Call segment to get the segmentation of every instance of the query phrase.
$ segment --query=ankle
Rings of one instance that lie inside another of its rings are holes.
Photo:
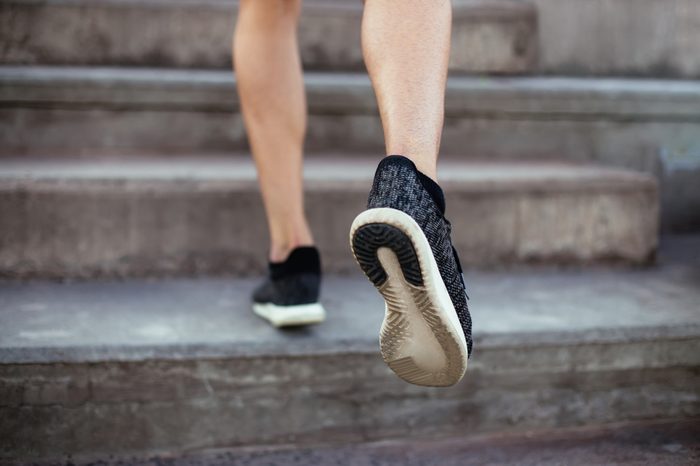
[[[293,250],[299,247],[314,246],[313,240],[309,238],[309,239],[305,241],[301,240],[277,243],[270,244],[269,261],[272,263],[279,263],[285,261]]]
[[[393,152],[389,152],[387,156],[396,155],[400,155],[407,158],[413,162],[418,171],[435,182],[437,182],[437,168],[436,157],[431,156],[429,157],[417,157],[411,154],[416,152],[402,152],[397,151]]]

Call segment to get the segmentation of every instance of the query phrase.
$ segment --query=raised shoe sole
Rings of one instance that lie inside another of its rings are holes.
[[[385,299],[385,315],[380,332],[380,346],[383,359],[400,378],[413,384],[427,386],[451,386],[461,380],[467,368],[468,352],[464,333],[427,239],[416,221],[405,212],[390,208],[375,208],[364,211],[355,218],[350,231],[350,240],[352,253],[365,274]]]

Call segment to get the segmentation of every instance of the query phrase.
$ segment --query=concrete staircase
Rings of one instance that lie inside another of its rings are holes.
[[[654,0],[630,10],[629,0],[610,0],[605,8],[583,7],[577,33],[588,31],[590,49],[562,58],[574,45],[556,23],[571,2],[482,0],[455,2],[452,56],[440,174],[472,298],[477,349],[466,382],[448,391],[404,385],[380,362],[376,341],[383,303],[351,262],[347,244],[348,224],[364,205],[375,165],[384,146],[371,86],[363,72],[359,44],[360,3],[329,0],[306,2],[300,33],[310,112],[306,169],[307,207],[328,276],[323,297],[330,319],[319,327],[278,332],[251,315],[248,293],[265,266],[266,228],[241,122],[228,55],[236,4],[225,0],[0,0],[0,278],[0,456],[0,460],[42,460],[178,453],[224,447],[416,439],[666,418],[694,420],[700,417],[700,330],[697,237],[661,241],[666,251],[658,259],[659,232],[697,231],[700,226],[700,84],[685,79],[700,76],[693,41],[667,41],[668,66],[658,73],[659,54],[643,42],[635,63],[624,62],[625,43],[603,55],[591,27],[599,20],[602,38],[616,25],[633,37],[638,31],[620,18],[655,11],[660,23],[676,25],[680,39],[693,32],[682,22],[696,17],[687,0],[679,0],[677,8],[658,9]]]
[[[700,186],[694,181],[700,174],[700,83],[684,81],[572,78],[486,78],[454,76],[448,86],[445,127],[442,144],[443,158],[505,160],[548,160],[598,164],[644,172],[657,178],[661,183],[662,220],[665,230],[694,231],[700,224]],[[2,116],[0,158],[40,154],[45,157],[66,156],[140,156],[144,154],[245,153],[247,145],[237,102],[234,81],[228,71],[50,67],[0,67],[0,112]],[[306,77],[310,115],[306,146],[310,154],[381,154],[383,150],[381,127],[370,83],[365,74],[308,72]]]
[[[700,414],[700,314],[700,288],[696,269],[671,265],[657,270],[572,272],[472,273],[467,276],[475,325],[475,350],[466,379],[453,389],[420,388],[400,381],[383,363],[378,353],[377,335],[382,316],[380,298],[362,277],[330,277],[326,282],[323,299],[330,316],[321,326],[280,332],[266,325],[249,311],[248,295],[255,280],[209,279],[198,280],[59,283],[6,283],[0,286],[0,318],[1,456],[19,457],[107,456],[143,452],[178,453],[241,445],[364,442],[389,438],[420,439],[491,432],[509,432],[657,418],[697,418]]]

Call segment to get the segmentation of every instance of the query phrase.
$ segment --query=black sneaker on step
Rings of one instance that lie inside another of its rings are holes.
[[[293,250],[284,262],[269,264],[269,274],[265,281],[253,291],[253,311],[277,327],[295,326],[321,323],[325,318],[325,311],[319,300],[321,277],[320,255],[316,247],[298,247]]]
[[[442,190],[434,181],[417,170],[413,162],[403,156],[388,156],[378,165],[368,202],[368,209],[360,214],[353,222],[350,233],[350,241],[353,254],[363,271],[385,299],[385,316],[380,333],[381,352],[385,361],[398,376],[410,383],[428,386],[448,386],[456,384],[464,376],[472,346],[471,323],[465,286],[460,263],[450,238],[451,226],[444,216],[445,202]]]

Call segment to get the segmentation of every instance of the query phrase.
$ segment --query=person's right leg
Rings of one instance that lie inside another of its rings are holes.
[[[242,111],[250,144],[257,169],[270,232],[269,267],[268,278],[253,292],[253,311],[277,326],[301,325],[320,322],[324,319],[325,311],[318,301],[321,281],[320,258],[313,241],[305,215],[303,203],[302,151],[306,122],[306,104],[296,32],[301,0],[241,0],[233,47],[235,70]]]
[[[444,118],[444,101],[450,49],[451,21],[451,0],[366,0],[362,26],[362,42],[364,59],[376,94],[384,131],[387,154],[401,154],[412,160],[421,172],[436,180],[436,166]]]
[[[351,227],[351,246],[358,263],[386,300],[386,312],[380,335],[382,356],[395,373],[405,380],[419,385],[444,386],[456,384],[463,377],[471,349],[471,322],[461,267],[450,238],[450,223],[444,218],[445,200],[441,189],[436,182],[436,164],[443,122],[444,100],[450,45],[451,5],[449,0],[366,0],[362,33],[363,51],[377,99],[383,125],[387,153],[394,156],[384,158],[377,169],[366,210],[357,217]]]

